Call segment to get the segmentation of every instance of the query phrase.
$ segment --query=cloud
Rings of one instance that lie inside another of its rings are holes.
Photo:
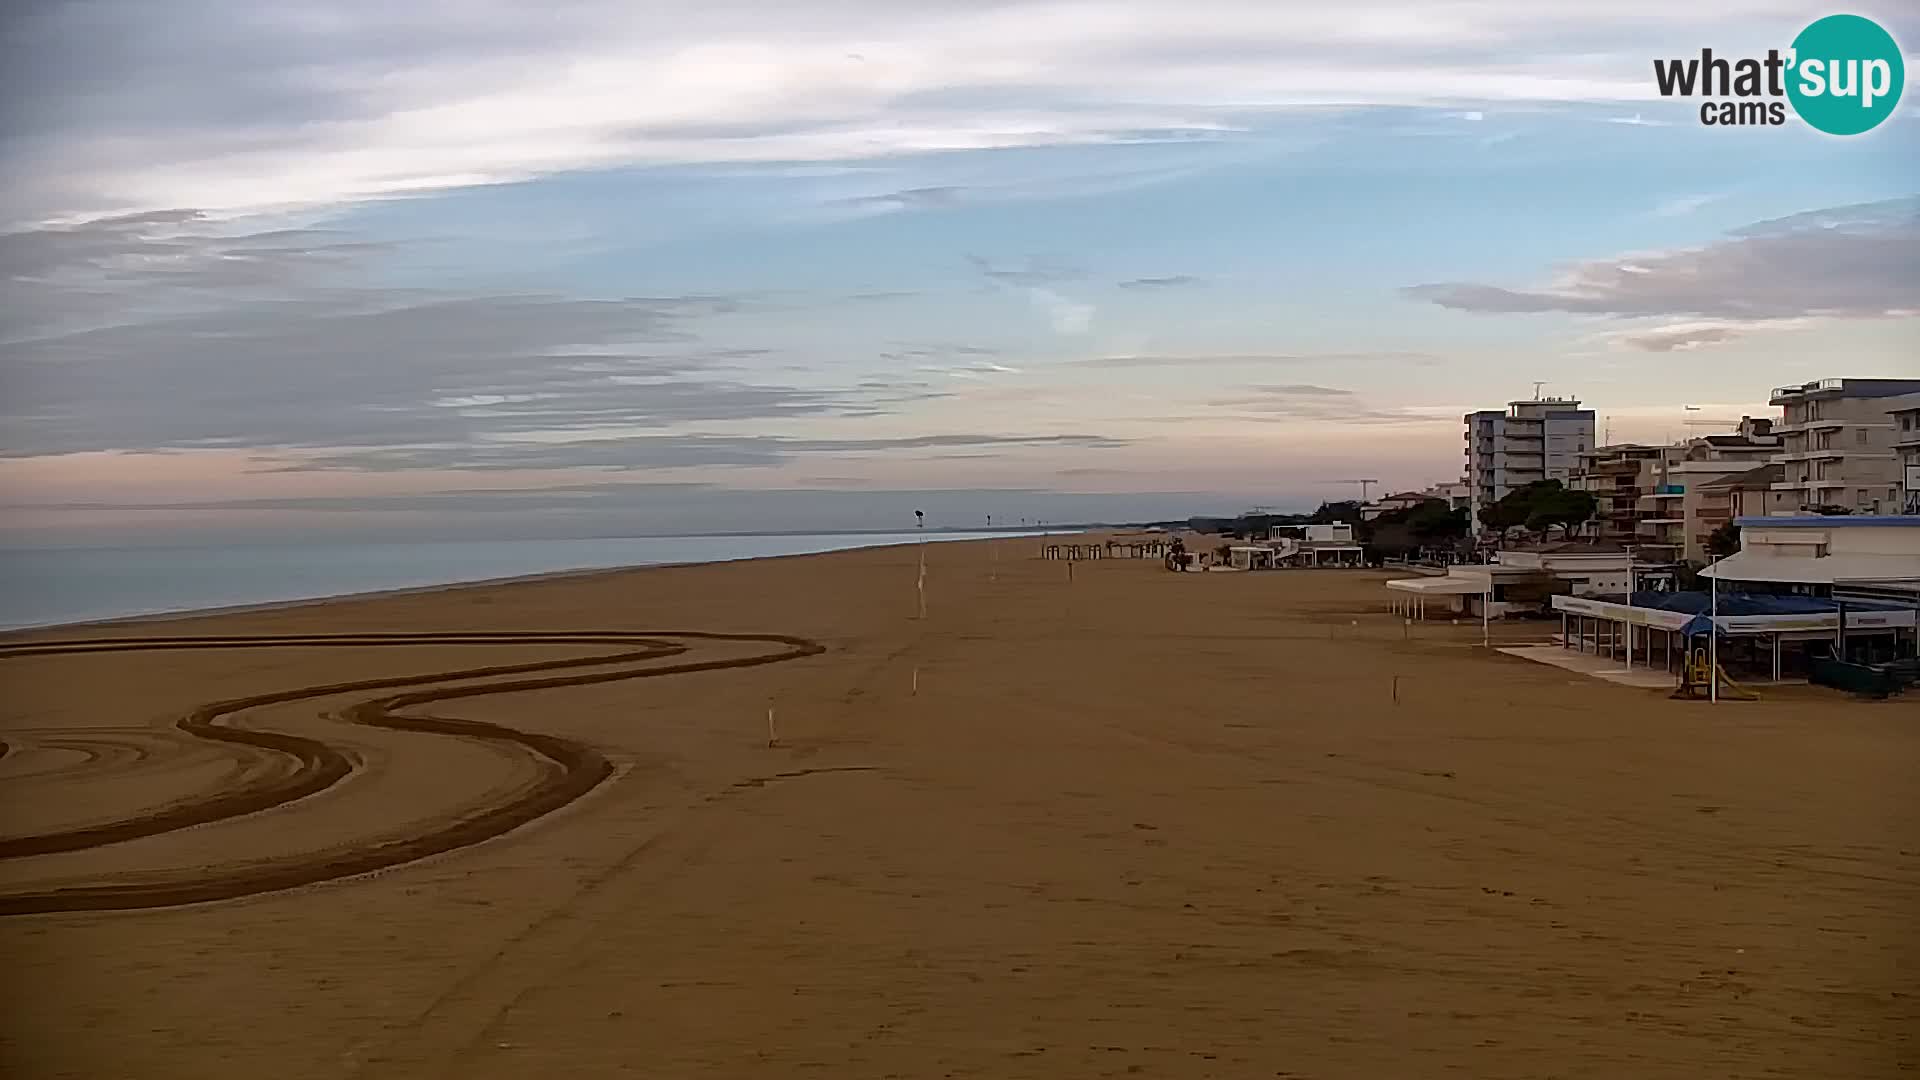
[[[1758,332],[1777,332],[1804,328],[1815,321],[1808,319],[1780,319],[1752,322],[1694,321],[1673,322],[1655,326],[1613,331],[1600,335],[1603,339],[1613,344],[1650,352],[1688,351],[1721,345]]]
[[[1045,286],[1085,278],[1086,272],[1082,269],[1050,259],[1030,259],[1021,265],[997,265],[987,258],[970,254],[965,257],[976,271],[993,283],[1013,287]]]
[[[529,23],[515,5],[455,0],[426,5],[295,0],[238,10],[226,0],[98,0],[89,4],[33,5],[10,20],[0,48],[0,192],[13,219],[194,204],[225,214],[291,205],[325,205],[624,165],[767,162],[789,167],[919,153],[1230,137],[1251,118],[1293,108],[1424,105],[1470,116],[1491,104],[1648,101],[1654,94],[1643,60],[1665,42],[1703,40],[1716,21],[1737,13],[1750,33],[1788,40],[1805,12],[1784,0],[1666,5],[1640,0],[1593,8],[1563,5],[1492,6],[1475,0],[1361,0],[1320,11],[1248,0],[1169,5],[1157,0],[885,3],[867,0],[789,10],[741,0],[715,0],[690,10],[612,0],[569,0]]]
[[[1654,208],[1653,215],[1660,217],[1678,217],[1690,215],[1707,206],[1726,199],[1725,193],[1708,193],[1674,197],[1663,201]]]
[[[490,445],[506,456],[516,439],[555,442],[705,423],[878,416],[943,393],[911,378],[865,379],[842,385],[810,373],[804,387],[769,380],[766,350],[705,340],[732,316],[754,309],[752,297],[726,294],[584,297],[397,288],[383,285],[385,247],[317,227],[232,231],[190,211],[177,211],[12,232],[0,237],[0,426],[8,457],[89,451],[237,448],[340,450],[397,445]]]
[[[1282,419],[1305,422],[1328,422],[1342,424],[1431,424],[1441,422],[1458,422],[1458,413],[1442,414],[1401,409],[1371,407],[1364,403],[1354,391],[1309,384],[1248,385],[1240,396],[1210,400],[1210,407],[1250,415],[1262,419]]]
[[[720,467],[770,467],[813,455],[894,455],[961,449],[997,450],[1032,448],[1114,449],[1128,445],[1126,440],[1096,434],[951,434],[873,438],[805,438],[767,435],[716,435],[697,432],[596,439],[575,439],[560,443],[486,441],[471,443],[418,443],[303,455],[287,467],[289,471],[433,469],[494,471],[552,468],[590,469],[617,472]]]
[[[1176,275],[1136,278],[1119,282],[1119,287],[1130,289],[1155,289],[1185,286],[1199,283],[1201,279],[1192,275]]]
[[[835,205],[890,210],[949,208],[960,203],[968,189],[950,185],[921,187],[884,193],[853,197],[837,200]]]
[[[1576,264],[1552,284],[1531,290],[1460,282],[1419,285],[1403,290],[1407,296],[1465,312],[1561,312],[1622,317],[1698,317],[1748,322],[1803,317],[1883,318],[1909,315],[1920,305],[1920,197],[1806,212],[1749,226],[1704,247],[1617,257]]]
[[[121,315],[128,307],[188,311],[208,305],[278,295],[291,288],[337,286],[375,257],[391,254],[408,245],[393,241],[375,242],[323,227],[250,227],[221,224],[197,210],[178,209],[0,231],[0,340],[15,339]]]
[[[1070,361],[1073,365],[1116,369],[1137,368],[1290,365],[1321,363],[1348,364],[1400,364],[1428,366],[1442,362],[1438,355],[1417,351],[1379,351],[1369,352],[1117,354]]]
[[[1027,293],[1034,306],[1046,315],[1054,332],[1064,336],[1076,336],[1088,333],[1096,309],[1093,305],[1073,300],[1054,290],[1040,287],[1030,287]]]
[[[1354,392],[1346,389],[1332,388],[1309,384],[1280,384],[1250,387],[1262,394],[1277,397],[1331,397],[1350,398],[1354,396]]]
[[[1084,278],[1085,272],[1077,268],[1043,260],[1030,260],[1023,266],[999,266],[980,256],[968,254],[967,259],[991,285],[1023,292],[1033,308],[1045,316],[1054,332],[1062,336],[1079,336],[1089,332],[1096,309],[1093,305],[1073,299],[1055,288],[1054,284]]]

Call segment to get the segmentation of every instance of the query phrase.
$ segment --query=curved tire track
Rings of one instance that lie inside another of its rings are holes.
[[[0,659],[63,654],[190,649],[492,644],[543,645],[620,644],[631,648],[610,654],[316,685],[243,697],[200,706],[175,723],[194,738],[266,751],[284,758],[283,769],[264,778],[125,819],[0,841],[0,859],[86,849],[268,810],[325,790],[351,774],[356,766],[349,754],[318,740],[286,733],[233,727],[221,721],[246,709],[345,693],[463,680],[552,672],[534,677],[412,691],[358,702],[340,714],[350,723],[394,730],[433,733],[516,747],[536,760],[543,778],[530,789],[510,800],[414,834],[349,851],[242,864],[186,879],[150,879],[0,894],[0,915],[156,908],[237,898],[378,871],[482,842],[529,823],[583,796],[611,775],[613,765],[592,747],[551,735],[449,717],[396,715],[399,709],[463,698],[765,665],[821,654],[826,647],[807,639],[783,635],[672,631],[560,631],[81,639],[0,648]],[[770,644],[781,649],[751,656],[583,672],[568,669],[630,665],[684,654],[688,647],[666,639]]]

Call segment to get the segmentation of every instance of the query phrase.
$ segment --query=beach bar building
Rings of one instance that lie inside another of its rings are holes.
[[[1723,641],[1722,659],[1778,679],[1805,671],[1814,657],[1873,661],[1914,657],[1920,610],[1920,516],[1760,516],[1734,519],[1741,530],[1742,550],[1701,571],[1718,589],[1667,593],[1636,592],[1625,596],[1555,596],[1552,607],[1561,615],[1564,647],[1611,657],[1626,666],[1659,664],[1671,670],[1683,657],[1686,639],[1717,627]]]
[[[1563,591],[1576,596],[1625,592],[1631,588],[1637,570],[1629,553],[1622,546],[1567,542],[1533,545],[1497,551],[1490,563],[1454,565],[1441,574],[1387,581],[1390,610],[1411,618],[1448,617],[1501,618],[1511,614],[1544,612],[1547,596]]]
[[[1551,601],[1562,622],[1560,641],[1565,648],[1610,658],[1630,670],[1638,666],[1677,672],[1686,654],[1688,641],[1717,625],[1722,640],[1719,661],[1780,681],[1790,674],[1804,674],[1810,658],[1865,650],[1879,656],[1911,655],[1917,613],[1897,601],[1816,597],[1787,594],[1730,594],[1718,597],[1699,592],[1668,592],[1608,598],[1556,596]]]
[[[1365,549],[1356,541],[1352,524],[1333,523],[1329,524],[1275,525],[1268,527],[1266,543],[1233,546],[1229,550],[1230,565],[1242,569],[1324,568],[1336,567],[1355,568],[1365,566]]]

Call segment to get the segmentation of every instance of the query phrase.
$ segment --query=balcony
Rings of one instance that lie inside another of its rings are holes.
[[[1848,452],[1842,448],[1824,447],[1787,453],[1775,456],[1773,460],[1777,462],[1793,462],[1823,460],[1838,460],[1844,458]]]
[[[1778,387],[1773,389],[1770,396],[1770,404],[1780,406],[1800,401],[1810,395],[1833,391],[1838,391],[1844,389],[1844,380],[1835,378],[1796,386]]]
[[[1588,471],[1603,474],[1638,473],[1640,462],[1631,460],[1608,460],[1594,463]]]

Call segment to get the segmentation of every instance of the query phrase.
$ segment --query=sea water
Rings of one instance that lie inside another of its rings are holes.
[[[696,536],[578,539],[254,545],[187,547],[0,549],[0,628],[16,628],[333,597],[362,593],[466,583],[576,570],[727,561],[916,542],[973,539],[1011,534],[942,532]]]

